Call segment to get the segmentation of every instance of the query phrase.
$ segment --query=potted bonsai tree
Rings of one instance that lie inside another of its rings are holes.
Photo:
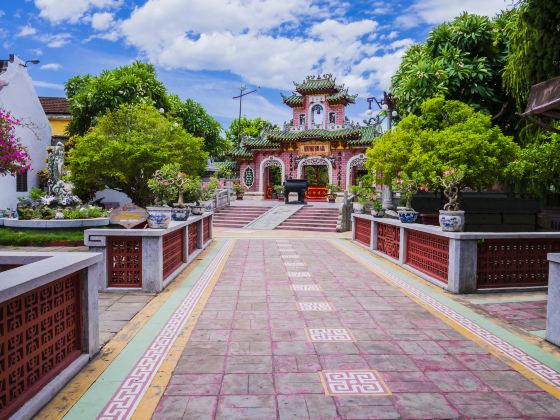
[[[275,187],[274,185],[274,190],[279,201],[283,201],[284,199],[284,186],[282,185],[276,185]]]
[[[241,200],[243,200],[243,198],[245,191],[240,182],[239,181],[235,181],[233,185],[233,189],[236,196],[236,199]]]
[[[150,228],[161,229],[167,228],[172,216],[172,209],[169,205],[178,195],[178,188],[176,184],[176,180],[178,169],[177,165],[173,164],[166,164],[159,170],[155,172],[153,178],[148,181],[148,187],[154,196],[155,206],[147,206],[148,218],[148,224]]]
[[[444,194],[447,199],[447,203],[444,205],[444,209],[439,211],[439,222],[443,231],[455,232],[459,232],[464,229],[465,219],[464,211],[459,209],[459,194],[461,183],[464,177],[464,171],[447,168],[442,171],[441,175],[437,175],[435,178],[434,183],[442,188]]]
[[[418,217],[418,213],[412,207],[412,199],[420,188],[424,189],[427,188],[426,184],[416,172],[411,177],[402,171],[399,171],[396,178],[392,181],[392,189],[400,194],[401,202],[404,206],[397,208],[397,212],[402,223],[414,223]]]
[[[327,184],[328,191],[327,196],[327,201],[331,203],[335,203],[337,195],[337,193],[341,191],[341,187],[339,185],[335,184]]]

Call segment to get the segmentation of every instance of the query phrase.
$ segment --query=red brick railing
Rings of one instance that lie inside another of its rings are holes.
[[[198,230],[196,224],[192,224],[188,226],[188,254],[190,255],[195,252],[197,248],[198,236]]]
[[[81,299],[80,273],[77,272],[34,289],[0,304],[0,418],[8,418],[81,354],[83,333]]]
[[[411,266],[445,283],[448,283],[449,247],[449,240],[448,238],[417,231],[411,230],[407,231],[406,246],[406,263]]]
[[[363,244],[363,245],[370,246],[371,242],[371,221],[364,219],[356,219],[355,221],[356,225],[355,230],[355,240]]]
[[[108,287],[113,287],[142,288],[142,237],[127,237],[107,236],[107,273]]]
[[[395,259],[399,259],[400,235],[400,227],[381,223],[377,224],[377,250]]]
[[[163,236],[163,278],[165,279],[185,262],[183,258],[184,250],[184,243],[185,229],[179,229]]]
[[[210,217],[203,219],[203,239],[204,243],[208,242],[211,238],[210,237]]]
[[[544,286],[548,284],[548,268],[547,253],[560,252],[560,239],[531,238],[529,239],[486,239],[478,242],[477,265],[477,288],[513,287],[538,286]]]
[[[379,219],[364,215],[354,215],[353,236],[356,241],[371,247],[373,251],[382,256],[390,257],[398,264],[441,286],[454,293],[473,293],[478,289],[524,287],[543,287],[548,285],[548,272],[547,253],[560,252],[560,232],[521,232],[509,233],[487,232],[444,232],[438,227],[419,224],[409,224],[390,219]],[[369,243],[364,228],[368,223],[376,224],[371,231],[374,236]]]

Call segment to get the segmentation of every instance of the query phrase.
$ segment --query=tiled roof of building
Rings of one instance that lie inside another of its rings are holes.
[[[349,103],[355,103],[355,100],[358,95],[351,95],[349,94],[347,89],[339,89],[337,92],[332,94],[327,97],[327,102],[330,104],[343,104],[345,105]]]
[[[234,147],[226,154],[229,156],[233,158],[252,158],[253,155],[251,151],[250,151],[244,147]]]
[[[308,76],[303,83],[299,84],[295,83],[296,89],[297,92],[303,95],[309,94],[330,93],[337,87],[334,78],[329,74],[322,76]]]
[[[243,143],[246,147],[253,149],[279,149],[280,147],[278,143],[271,141],[267,135],[263,135],[256,138],[246,138]]]
[[[46,114],[55,114],[70,115],[69,104],[68,99],[64,97],[46,97],[40,96],[39,99],[42,106]]]
[[[316,129],[312,129],[297,131],[273,131],[266,133],[269,140],[282,142],[291,141],[311,140],[341,140],[358,139],[361,135],[361,129],[357,128],[347,128],[336,130]]]
[[[302,96],[296,95],[294,94],[290,96],[283,96],[282,94],[283,101],[285,104],[293,108],[298,108],[303,107],[303,102],[304,97]]]

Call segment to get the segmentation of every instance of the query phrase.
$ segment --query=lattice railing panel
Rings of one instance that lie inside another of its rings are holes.
[[[400,228],[396,226],[381,223],[377,223],[377,250],[393,258],[397,259],[399,258],[400,236]]]
[[[142,287],[142,239],[139,237],[118,237],[108,236],[106,245],[107,255],[107,275],[108,287]]]
[[[203,219],[203,239],[204,243],[208,242],[210,239],[210,217],[207,217]]]
[[[478,246],[477,269],[477,288],[538,286],[548,285],[548,268],[547,253],[560,251],[560,239],[542,239],[537,238],[525,239],[489,239],[479,242]]]
[[[183,264],[184,236],[183,229],[178,229],[163,236],[163,278],[165,279],[179,267]]]
[[[191,223],[193,224],[188,225],[188,253],[191,254],[196,251],[197,247],[198,236],[197,229],[197,224],[195,223]]]
[[[0,418],[7,418],[11,415],[82,353],[82,327],[80,303],[80,273],[75,273],[40,287],[0,304]]]
[[[413,230],[407,230],[406,259],[406,263],[411,266],[445,283],[448,282],[449,251],[449,240],[448,238],[417,231]]]
[[[355,240],[369,247],[371,244],[371,221],[369,220],[359,218],[355,218]]]

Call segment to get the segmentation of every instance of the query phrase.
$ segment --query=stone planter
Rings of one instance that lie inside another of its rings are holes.
[[[147,207],[146,209],[148,213],[148,224],[149,228],[154,229],[165,229],[168,227],[172,217],[172,208],[168,207],[159,207],[155,206],[153,207]]]
[[[459,210],[453,211],[439,210],[439,223],[443,231],[452,232],[459,232],[463,231],[465,222],[465,218],[464,211]]]
[[[337,194],[335,193],[330,193],[332,194],[328,194],[328,202],[331,203],[335,203],[336,201]]]
[[[204,212],[204,207],[200,205],[191,205],[190,208],[193,215],[202,215]]]
[[[201,201],[201,205],[204,209],[204,210],[209,212],[213,211],[214,205],[214,200],[207,200],[205,201]]]
[[[398,212],[399,218],[402,223],[415,223],[419,213],[415,211],[410,209],[411,210],[399,210]]]
[[[190,209],[187,207],[183,207],[185,208],[173,208],[172,213],[172,220],[177,221],[185,221],[187,220],[190,213]]]

